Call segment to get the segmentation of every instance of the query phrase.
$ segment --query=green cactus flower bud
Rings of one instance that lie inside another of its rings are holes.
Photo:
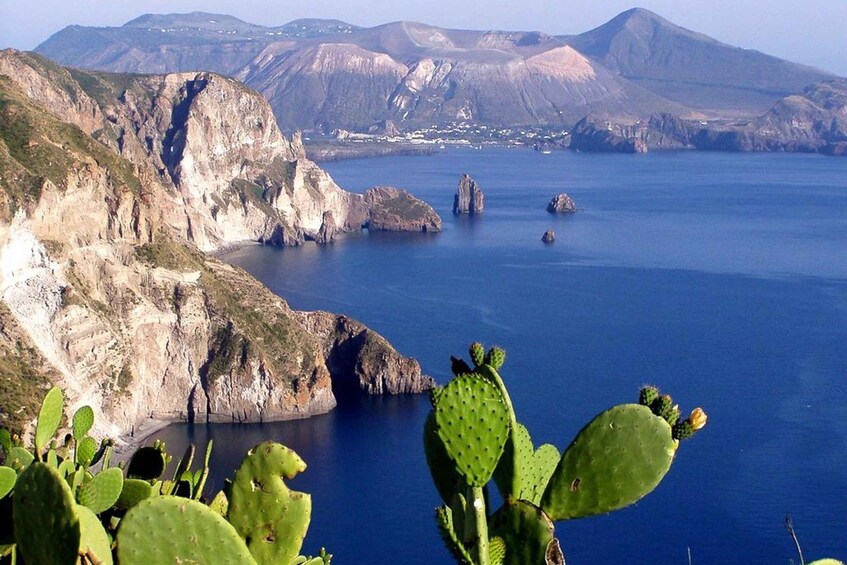
[[[655,386],[649,385],[645,385],[640,389],[639,396],[639,404],[650,407],[656,400],[659,396],[659,390]]]
[[[478,342],[474,342],[469,349],[471,359],[475,366],[478,367],[482,365],[485,361],[485,355],[484,346]]]
[[[502,367],[505,361],[506,356],[506,352],[501,348],[497,346],[493,346],[488,352],[485,358],[485,363],[498,370]]]
[[[686,419],[678,422],[673,426],[673,438],[677,440],[683,440],[688,438],[692,436],[694,432],[693,428],[690,421]]]
[[[653,402],[650,407],[654,414],[667,420],[666,415],[669,415],[673,408],[673,401],[671,395],[662,395]]]
[[[668,424],[672,426],[676,424],[679,420],[681,416],[681,413],[678,405],[676,405],[665,415],[663,415],[664,419],[668,422]]]

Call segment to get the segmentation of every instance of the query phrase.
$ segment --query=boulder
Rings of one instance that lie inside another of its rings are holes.
[[[463,174],[460,180],[454,200],[453,209],[453,213],[458,215],[463,214],[467,214],[472,215],[484,213],[484,194],[481,188],[468,174]]]
[[[553,229],[549,229],[547,230],[546,230],[541,239],[545,244],[549,244],[554,242],[555,240],[555,234]]]

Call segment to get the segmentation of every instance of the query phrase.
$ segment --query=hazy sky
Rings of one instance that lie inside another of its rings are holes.
[[[736,46],[751,48],[847,76],[847,0],[535,0],[529,1],[437,0],[359,0],[355,2],[338,0],[307,0],[273,2],[253,0],[153,0],[134,2],[123,0],[0,0],[0,47],[31,49],[63,27],[70,24],[116,26],[144,13],[168,13],[200,10],[234,15],[249,22],[266,25],[277,25],[302,17],[337,18],[355,24],[366,26],[400,20],[413,20],[444,27],[480,29],[538,30],[553,34],[579,33],[600,25],[617,14],[636,5],[652,10],[677,24]]]

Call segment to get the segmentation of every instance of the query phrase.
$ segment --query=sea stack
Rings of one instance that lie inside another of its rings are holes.
[[[554,214],[571,213],[575,213],[577,210],[575,203],[569,195],[565,193],[561,193],[554,196],[549,203],[547,207],[547,211]]]
[[[463,214],[475,215],[484,213],[484,195],[482,190],[474,180],[467,174],[463,174],[459,182],[456,194],[454,198],[453,213],[458,215]]]
[[[549,229],[547,230],[546,230],[541,239],[545,244],[549,244],[554,242],[555,240],[555,234],[553,229]]]
[[[319,244],[326,244],[333,243],[337,229],[336,223],[332,211],[328,210],[323,212],[322,223],[317,234],[316,241]]]

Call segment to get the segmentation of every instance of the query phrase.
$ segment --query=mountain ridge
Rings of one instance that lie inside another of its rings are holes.
[[[162,29],[97,28],[91,32],[92,45],[86,45],[83,28],[61,30],[37,48],[39,53],[56,58],[63,64],[121,72],[165,72],[207,69],[239,78],[268,97],[283,129],[329,132],[338,129],[365,131],[388,119],[405,132],[460,122],[508,127],[535,126],[568,128],[590,113],[622,121],[645,119],[656,113],[672,113],[689,119],[722,119],[761,116],[778,100],[835,75],[751,51],[737,48],[676,25],[651,11],[636,7],[583,34],[557,37],[542,32],[449,29],[411,21],[397,21],[370,27],[359,27],[333,20],[300,20],[272,28],[232,20],[230,29],[207,31],[167,29],[168,22],[180,22],[179,15],[151,17]],[[190,18],[194,22],[218,17],[203,12]]]

